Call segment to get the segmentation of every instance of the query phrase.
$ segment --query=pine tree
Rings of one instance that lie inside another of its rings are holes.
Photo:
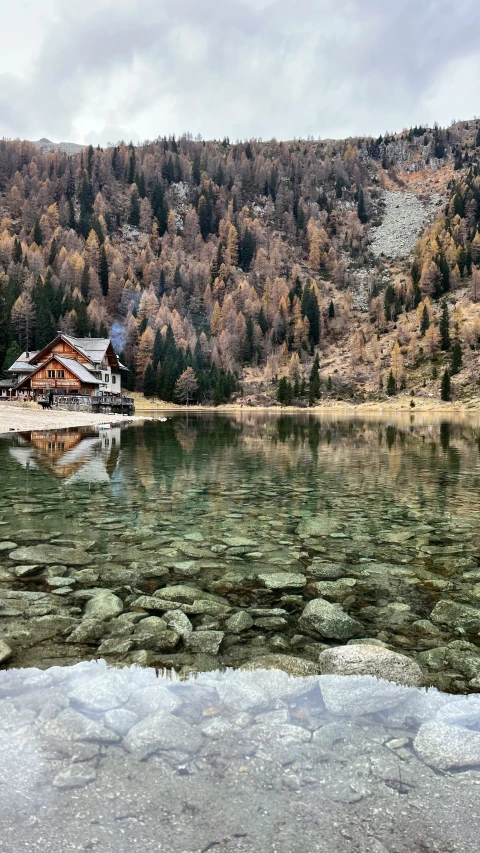
[[[364,193],[362,187],[359,187],[358,191],[358,195],[357,210],[358,217],[361,223],[366,223],[369,217],[367,213],[365,204]]]
[[[309,339],[312,347],[319,344],[320,336],[320,318],[318,302],[313,286],[307,284],[304,289],[301,306],[302,315],[307,317],[309,324]]]
[[[451,375],[456,375],[459,371],[462,365],[462,350],[460,342],[456,340],[453,345],[452,349],[451,362]]]
[[[144,395],[147,397],[153,396],[155,392],[155,387],[156,383],[155,378],[155,373],[151,362],[149,361],[146,367],[144,375],[143,390]]]
[[[450,349],[451,343],[449,325],[449,320],[448,307],[445,301],[442,306],[442,313],[439,326],[440,336],[440,341],[441,349],[445,351]]]
[[[450,374],[447,368],[442,376],[441,387],[441,397],[442,401],[451,401],[451,385]]]
[[[140,211],[139,196],[136,188],[132,191],[130,205],[129,224],[134,227],[138,227],[140,220]]]
[[[43,246],[43,235],[38,218],[35,222],[32,234],[32,238],[34,243],[38,246]]]
[[[16,237],[14,240],[12,255],[12,259],[13,263],[21,263],[23,255],[21,244],[19,240]]]
[[[52,266],[54,262],[57,255],[58,250],[57,243],[55,237],[53,237],[50,247],[49,255],[48,260],[48,266]]]
[[[392,370],[391,370],[388,377],[387,384],[386,392],[388,396],[392,396],[396,394],[396,385],[395,378],[393,374]]]
[[[335,317],[335,308],[333,300],[331,300],[329,307],[328,313],[329,319],[334,319]]]
[[[109,270],[108,261],[106,253],[104,244],[101,245],[99,260],[99,277],[103,295],[106,296],[108,295],[109,283]]]
[[[309,401],[311,405],[320,398],[321,394],[320,384],[319,367],[319,360],[318,353],[315,357],[310,374],[309,379]]]
[[[430,326],[430,319],[428,309],[426,305],[424,305],[421,321],[420,328],[420,332],[423,337]]]
[[[22,351],[16,340],[13,340],[7,350],[6,353],[3,364],[3,370],[5,376],[6,372],[12,365],[22,353]]]

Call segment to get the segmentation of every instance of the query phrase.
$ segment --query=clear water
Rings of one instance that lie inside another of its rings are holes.
[[[318,596],[336,604],[362,625],[353,639],[372,638],[418,659],[430,683],[454,693],[480,690],[480,429],[475,424],[442,422],[416,417],[393,421],[267,415],[245,412],[235,416],[174,414],[165,422],[149,420],[124,429],[2,436],[0,448],[0,635],[14,651],[4,666],[46,666],[100,656],[117,663],[137,661],[186,669],[236,666],[259,655],[280,652],[315,662],[323,647],[345,642],[304,628],[299,620],[307,601]],[[127,613],[139,598],[180,583],[220,597],[224,610],[189,614],[193,628],[224,633],[218,650],[188,649],[181,638],[172,650],[145,648],[131,625],[112,643],[112,622],[106,623],[104,635],[82,644],[65,642],[81,619],[86,600],[102,587],[115,591]],[[224,621],[240,610],[249,613],[254,623],[239,633],[229,631]],[[44,637],[46,621],[56,615],[68,621]],[[71,548],[87,555],[71,566]]]
[[[133,850],[184,853],[272,851],[282,853],[478,853],[480,761],[480,695],[458,698],[431,690],[411,690],[369,678],[328,676],[294,679],[279,671],[225,671],[181,679],[148,668],[108,669],[102,661],[46,670],[24,669],[0,673],[0,849],[14,853],[25,850],[55,853],[92,849],[108,853],[129,853]],[[342,713],[331,713],[341,700],[350,704]]]

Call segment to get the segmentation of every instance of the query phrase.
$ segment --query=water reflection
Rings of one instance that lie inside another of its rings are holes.
[[[10,665],[44,666],[81,660],[93,652],[127,664],[140,659],[148,664],[186,669],[216,665],[238,666],[265,652],[282,652],[315,662],[324,647],[365,637],[414,657],[436,687],[453,692],[480,691],[480,531],[477,523],[480,488],[480,456],[478,425],[408,416],[383,420],[283,415],[279,417],[245,411],[236,415],[171,415],[166,422],[146,421],[142,424],[98,434],[90,430],[2,438],[0,442],[0,609],[0,636],[12,649]],[[166,649],[118,619],[135,612],[168,622],[170,609],[187,615],[196,640],[190,644],[177,632]],[[116,612],[88,636],[82,628],[89,598],[106,589],[116,595]],[[305,606],[314,599],[325,602],[316,622],[304,616]],[[67,619],[47,641],[44,619]],[[183,598],[177,587],[191,590]]]
[[[61,430],[33,431],[29,433],[21,433],[12,438],[12,445],[9,449],[10,454],[22,467],[41,468],[69,484],[84,482],[91,483],[109,483],[118,462],[121,438],[121,428],[106,426],[94,429],[89,427]]]
[[[480,696],[456,698],[433,691],[415,690],[368,678],[330,676],[293,678],[278,670],[212,672],[181,678],[135,667],[120,670],[108,669],[102,661],[67,668],[55,667],[47,671],[14,670],[0,674],[0,779],[0,846],[7,851],[32,850],[64,851],[96,849],[118,853],[132,850],[195,853],[209,850],[290,853],[338,853],[410,853],[414,850],[474,853],[478,850],[480,759]],[[358,698],[352,714],[352,694]],[[361,705],[368,694],[368,711]]]

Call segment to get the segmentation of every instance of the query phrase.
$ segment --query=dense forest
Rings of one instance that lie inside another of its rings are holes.
[[[32,142],[0,141],[0,369],[6,370],[20,350],[41,348],[60,330],[80,336],[109,334],[128,369],[127,387],[168,400],[174,399],[177,380],[188,367],[196,376],[195,399],[224,403],[233,394],[261,393],[283,402],[314,402],[322,395],[357,398],[365,391],[387,395],[437,378],[438,370],[453,376],[470,364],[466,384],[474,382],[480,336],[480,319],[475,306],[480,293],[480,172],[477,164],[480,142],[478,122],[463,122],[446,129],[417,127],[398,134],[341,141],[239,142],[165,138],[137,146],[122,143],[106,150],[89,147],[76,154],[44,153]],[[436,218],[427,225],[411,257],[394,260],[371,252],[372,234],[382,221],[385,191],[412,192],[408,179],[419,176],[415,191],[422,197],[421,177],[443,176],[443,197]]]

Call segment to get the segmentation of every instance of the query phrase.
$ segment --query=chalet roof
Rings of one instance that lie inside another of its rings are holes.
[[[32,372],[36,367],[29,362],[37,355],[37,351],[29,351],[28,356],[26,352],[23,352],[16,360],[7,370],[7,372],[24,373]]]
[[[100,385],[101,381],[95,378],[89,370],[81,363],[74,359],[61,356],[54,352],[53,358],[74,374],[79,379],[84,383]]]
[[[109,345],[111,342],[109,338],[78,338],[63,334],[62,337],[75,348],[83,353],[88,359],[97,364],[102,362]]]
[[[0,380],[0,388],[13,389],[15,389],[17,385],[18,380],[14,379],[7,379],[3,380]]]

